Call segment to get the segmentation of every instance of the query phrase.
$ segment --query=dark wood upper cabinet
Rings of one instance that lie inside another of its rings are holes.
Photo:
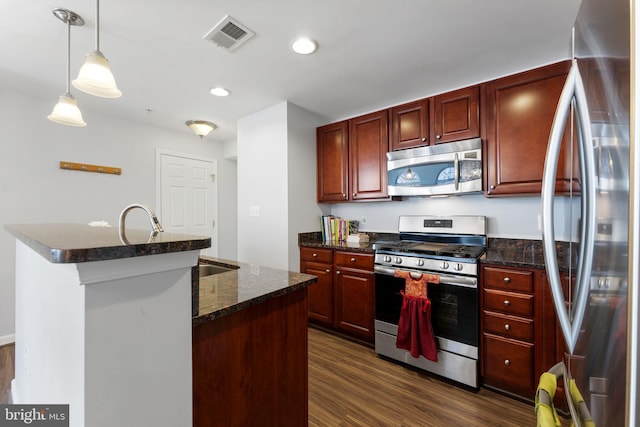
[[[391,132],[390,147],[392,151],[408,148],[416,147],[429,144],[429,99],[423,99],[391,108],[390,110],[391,118]]]
[[[480,136],[480,111],[479,107],[480,91],[479,86],[472,86],[431,97],[415,101],[391,108],[391,130],[390,147],[392,151],[403,149],[473,138]]]
[[[571,62],[566,61],[499,79],[486,84],[486,153],[485,157],[486,183],[486,192],[487,196],[502,195],[539,194],[541,190],[544,165],[549,136],[557,105]],[[569,120],[565,130],[559,161],[555,186],[557,194],[566,194],[570,190],[579,191],[577,159],[577,148],[575,142],[575,132]]]
[[[443,94],[433,97],[433,124],[431,127],[431,141],[436,144],[479,137],[480,135],[480,111],[479,107],[480,91],[479,86],[472,86]]]
[[[332,202],[347,201],[349,192],[348,179],[348,121],[342,121],[317,128],[317,198],[318,202]]]
[[[351,200],[362,200],[387,198],[387,161],[386,154],[389,150],[388,125],[388,110],[383,110],[365,115],[349,120],[349,159]]]

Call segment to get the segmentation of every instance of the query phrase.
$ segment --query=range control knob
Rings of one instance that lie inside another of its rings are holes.
[[[422,259],[417,259],[416,261],[416,265],[421,267],[424,266],[424,260]]]
[[[383,261],[387,263],[391,263],[392,259],[391,256],[387,255],[385,255],[383,259]]]
[[[402,264],[402,258],[400,257],[396,257],[395,259],[395,263],[398,264]]]
[[[440,264],[440,268],[445,270],[449,268],[449,263],[446,261],[442,261]]]
[[[460,263],[455,263],[453,267],[455,271],[462,271],[463,267],[464,266]]]

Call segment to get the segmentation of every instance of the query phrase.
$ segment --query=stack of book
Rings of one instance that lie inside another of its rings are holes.
[[[337,244],[345,241],[348,235],[348,220],[347,220],[329,215],[323,215],[321,218],[321,227],[323,242]]]

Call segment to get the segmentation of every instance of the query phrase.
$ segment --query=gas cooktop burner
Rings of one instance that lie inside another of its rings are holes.
[[[441,243],[406,241],[400,241],[381,245],[376,248],[379,253],[385,252],[398,254],[417,255],[425,255],[464,258],[476,258],[482,255],[485,251],[485,246],[465,245],[461,245]]]

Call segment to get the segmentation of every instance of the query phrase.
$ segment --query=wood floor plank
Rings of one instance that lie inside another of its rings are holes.
[[[378,357],[374,350],[312,328],[309,331],[309,426],[466,426],[479,426],[512,427],[535,426],[536,422],[533,405],[521,402],[484,389],[475,392],[453,385],[429,375]]]
[[[15,345],[13,344],[0,346],[0,404],[6,404],[8,400],[8,394],[10,387],[10,383],[14,376],[15,354]]]

